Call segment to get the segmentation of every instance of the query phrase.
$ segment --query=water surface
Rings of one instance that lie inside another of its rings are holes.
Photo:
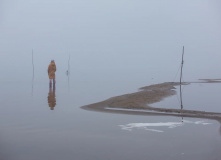
[[[182,86],[181,91],[181,98],[180,96],[180,87],[176,87],[176,90],[177,94],[168,98],[164,99],[163,101],[152,104],[151,106],[156,107],[165,108],[169,108],[180,109],[181,105],[181,99],[182,98],[182,101],[183,109],[192,110],[204,111],[211,112],[221,112],[220,103],[221,105],[220,93],[221,87],[220,83],[190,83],[192,84]]]
[[[1,134],[1,144],[2,159],[16,159],[20,160],[37,159],[83,159],[87,160],[100,159],[136,159],[134,158],[144,159],[148,158],[153,159],[207,159],[212,156],[216,157],[220,157],[219,148],[221,147],[220,130],[220,123],[212,120],[162,116],[144,116],[104,113],[85,111],[78,107],[105,97],[92,94],[96,91],[100,91],[89,84],[87,89],[83,88],[86,83],[74,83],[69,89],[67,83],[56,83],[55,95],[56,105],[52,111],[48,104],[48,96],[50,91],[47,83],[34,84],[34,89],[32,94],[32,86],[21,82],[19,83],[5,83],[5,92],[1,94],[1,114],[0,118]],[[93,91],[87,90],[93,87]],[[77,89],[81,87],[81,92]],[[129,126],[129,130],[124,128]],[[86,95],[90,93],[91,97]]]

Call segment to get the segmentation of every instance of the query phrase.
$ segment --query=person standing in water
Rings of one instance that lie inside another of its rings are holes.
[[[48,70],[49,82],[50,80],[49,84],[50,88],[52,85],[52,79],[53,81],[53,86],[55,86],[55,78],[56,66],[54,60],[51,60],[51,62],[48,67]]]

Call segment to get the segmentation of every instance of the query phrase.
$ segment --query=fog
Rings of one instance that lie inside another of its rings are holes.
[[[220,149],[221,145],[219,121],[182,117],[176,117],[151,114],[144,116],[125,114],[114,114],[88,111],[80,108],[82,106],[102,101],[109,98],[137,91],[139,87],[170,81],[178,81],[183,47],[185,46],[183,74],[183,81],[195,81],[201,78],[221,78],[221,60],[221,0],[92,0],[0,0],[0,123],[0,159],[10,160],[61,159],[82,159],[86,160],[103,159],[131,160],[138,159],[166,160],[185,159],[192,160],[217,159],[221,157]],[[186,85],[183,94],[183,109],[190,109],[220,112],[220,84],[197,84]],[[56,89],[49,87],[47,68],[53,58],[57,66],[56,77]],[[180,108],[179,93],[177,89],[178,94],[156,104],[156,107],[167,107]],[[66,76],[68,65],[70,55],[70,75]],[[179,124],[179,127],[171,128],[171,124]],[[34,64],[34,75],[32,65],[32,57]],[[207,125],[198,125],[200,122]],[[123,130],[125,127],[131,131]]]
[[[0,0],[0,80],[5,81],[31,79],[32,73],[32,48],[34,52],[35,76],[35,80],[47,80],[47,75],[46,70],[51,59],[55,60],[58,70],[58,75],[65,75],[69,54],[71,57],[71,70],[72,76],[84,78],[88,80],[108,80],[125,81],[123,80],[148,81],[154,78],[154,82],[173,81],[181,62],[182,47],[185,46],[184,67],[184,79],[187,81],[195,80],[199,78],[220,78],[221,40],[221,12],[220,10],[221,2],[217,0],[188,0],[184,1],[166,0],[141,0],[137,1],[127,0],[113,0],[109,1],[95,0],[94,1],[88,0],[81,1],[75,0]]]

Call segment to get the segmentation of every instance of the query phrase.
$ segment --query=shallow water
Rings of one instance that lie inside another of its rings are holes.
[[[188,85],[183,85],[181,89],[181,98],[180,96],[180,87],[176,87],[175,91],[176,89],[177,94],[174,96],[169,97],[159,102],[153,104],[150,106],[164,108],[169,108],[180,109],[181,107],[181,99],[183,100],[182,101],[183,109],[192,110],[204,111],[211,112],[217,112],[221,113],[221,106],[220,108],[221,102],[220,96],[221,84],[219,83],[192,83]]]
[[[104,98],[109,95],[101,95],[93,93],[100,92],[98,88],[93,86],[93,84],[81,83],[70,84],[57,82],[55,90],[55,96],[56,104],[53,111],[50,109],[48,103],[48,96],[50,91],[47,83],[35,83],[32,90],[32,85],[21,82],[19,83],[5,83],[3,86],[5,93],[1,92],[0,110],[1,146],[0,145],[1,155],[1,159],[10,160],[49,159],[82,159],[86,160],[103,159],[147,159],[194,159],[205,160],[212,157],[217,158],[220,156],[219,148],[221,147],[220,123],[213,120],[176,117],[162,116],[143,116],[94,112],[83,110],[78,107]],[[87,84],[87,88],[83,87]]]

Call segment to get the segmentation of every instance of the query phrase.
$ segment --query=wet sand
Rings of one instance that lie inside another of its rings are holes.
[[[111,98],[97,103],[91,104],[84,106],[80,107],[83,109],[94,111],[107,112],[116,113],[131,114],[148,115],[152,114],[153,115],[165,115],[187,117],[206,118],[220,120],[221,118],[221,113],[213,112],[209,112],[194,110],[177,109],[161,108],[152,107],[149,105],[160,101],[167,97],[171,96],[176,94],[175,87],[176,86],[180,86],[179,82],[166,82],[164,83],[156,84],[140,88],[138,92],[123,95],[114,97]],[[181,85],[187,85],[191,83],[221,83],[220,79],[199,79],[202,81],[198,82],[183,82]]]

